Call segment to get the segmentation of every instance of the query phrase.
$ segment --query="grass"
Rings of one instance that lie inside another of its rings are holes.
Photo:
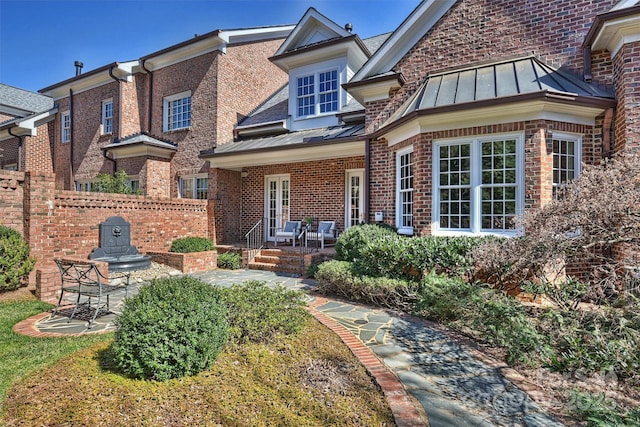
[[[279,337],[267,343],[249,344],[223,351],[210,370],[194,376],[162,382],[127,379],[110,368],[109,348],[113,334],[85,337],[36,339],[15,334],[11,329],[18,321],[48,309],[49,305],[36,301],[0,302],[0,394],[4,423],[13,426],[56,425],[93,426],[99,423],[114,426],[211,425],[240,426],[390,426],[394,424],[391,412],[381,391],[358,361],[336,335],[313,319],[309,320],[299,334]]]

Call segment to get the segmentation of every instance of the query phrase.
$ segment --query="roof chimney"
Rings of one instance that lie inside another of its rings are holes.
[[[82,72],[83,64],[81,61],[77,61],[77,59],[74,63],[76,70],[76,74],[74,75],[79,76]]]
[[[352,32],[353,27],[351,23],[347,23],[344,28],[346,28],[344,29],[350,33]]]

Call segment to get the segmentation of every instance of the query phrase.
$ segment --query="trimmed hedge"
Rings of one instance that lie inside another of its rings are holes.
[[[169,252],[184,253],[211,251],[216,249],[211,240],[207,238],[201,237],[187,237],[183,238],[180,238],[173,241]]]
[[[30,249],[25,239],[15,230],[5,226],[0,225],[0,291],[8,291],[17,289],[21,287],[23,278],[31,272],[35,265],[36,261],[35,257],[29,257]]]
[[[229,328],[227,318],[227,311],[219,289],[189,276],[155,280],[151,284],[143,286],[138,294],[126,300],[121,315],[116,318],[115,323],[117,328],[114,341],[111,348],[114,362],[118,369],[133,378],[163,381],[173,378],[194,375],[210,367],[227,340]]]

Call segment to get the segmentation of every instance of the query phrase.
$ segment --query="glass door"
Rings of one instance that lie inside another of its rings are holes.
[[[350,170],[346,172],[346,217],[345,215],[346,221],[345,228],[348,228],[354,225],[357,225],[365,221],[364,214],[364,191],[363,187],[364,177],[364,170]]]
[[[285,222],[290,220],[290,211],[289,207],[290,201],[290,179],[289,175],[275,175],[265,177],[265,215],[266,221],[265,232],[267,241],[274,241],[275,230],[284,228]]]

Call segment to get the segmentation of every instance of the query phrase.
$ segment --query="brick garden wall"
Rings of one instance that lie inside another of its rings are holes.
[[[24,206],[23,202],[24,192],[24,184],[25,176],[24,172],[16,172],[0,170],[0,224],[14,229],[22,234],[24,233],[24,218],[23,214]]]

